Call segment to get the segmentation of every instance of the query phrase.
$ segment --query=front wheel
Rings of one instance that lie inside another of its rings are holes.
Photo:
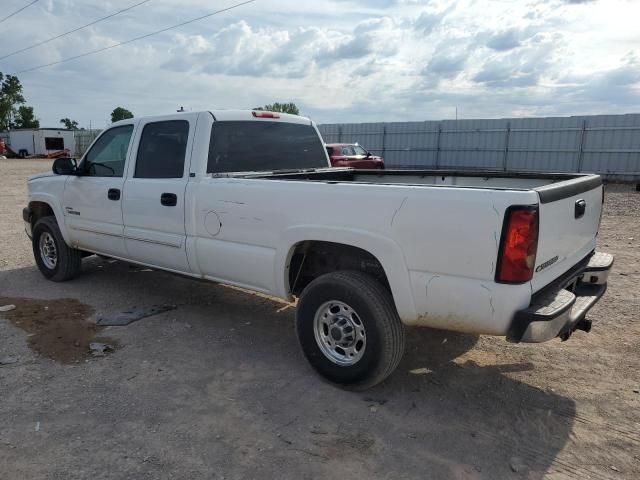
[[[50,280],[60,282],[70,280],[78,274],[81,268],[82,253],[78,250],[71,248],[66,244],[58,225],[54,216],[44,217],[37,221],[33,229],[32,242],[33,251],[37,266],[42,274]]]
[[[353,271],[339,271],[323,275],[312,282],[305,288],[299,300],[296,317],[296,330],[303,352],[310,363],[322,376],[337,384],[363,389],[373,386],[387,378],[397,366],[404,352],[405,333],[389,292],[375,279],[361,272]]]

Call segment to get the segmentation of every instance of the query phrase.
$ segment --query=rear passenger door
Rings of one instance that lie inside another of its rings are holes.
[[[189,176],[190,156],[197,115],[186,114],[160,121],[156,120],[142,121],[138,127],[140,134],[134,147],[133,160],[129,168],[123,194],[123,202],[124,240],[130,259],[136,261],[182,272],[190,272],[186,252],[185,215],[185,192]]]

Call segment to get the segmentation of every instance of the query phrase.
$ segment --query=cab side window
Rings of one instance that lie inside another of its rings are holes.
[[[355,153],[352,147],[343,147],[342,150],[342,155],[345,156],[354,156],[355,154]]]
[[[189,122],[182,120],[149,123],[144,126],[138,149],[134,178],[183,178],[189,127]]]
[[[133,130],[133,125],[126,125],[112,128],[103,133],[92,147],[86,154],[81,167],[85,176],[106,177],[122,177],[126,160],[127,153]]]

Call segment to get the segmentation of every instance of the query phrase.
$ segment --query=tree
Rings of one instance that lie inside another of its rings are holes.
[[[73,131],[79,130],[79,126],[77,121],[69,119],[70,118],[62,118],[64,119],[60,119],[60,123],[63,124],[66,129],[71,130],[75,130]]]
[[[4,76],[0,71],[0,130],[9,130],[13,125],[13,120],[16,116],[18,112],[17,107],[25,103],[25,99],[22,94],[22,86],[19,80],[16,76],[8,75]]]
[[[262,107],[258,107],[253,110],[262,110],[276,112],[287,113],[295,115],[299,115],[299,110],[297,106],[293,103],[280,103],[276,102],[273,104],[269,104]]]
[[[17,110],[17,112],[14,119],[13,126],[18,129],[29,129],[40,128],[40,122],[35,116],[34,112],[33,107],[25,106],[20,106]]]
[[[112,123],[121,120],[132,118],[134,118],[134,117],[133,113],[126,109],[122,107],[117,107],[112,111],[111,115],[111,119]]]

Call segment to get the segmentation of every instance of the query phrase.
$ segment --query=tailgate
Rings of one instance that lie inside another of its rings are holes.
[[[538,291],[569,270],[595,249],[596,239],[601,215],[603,196],[603,188],[601,178],[596,175],[589,175],[535,188],[540,198],[539,211],[539,236],[535,270],[531,283],[533,292]]]

